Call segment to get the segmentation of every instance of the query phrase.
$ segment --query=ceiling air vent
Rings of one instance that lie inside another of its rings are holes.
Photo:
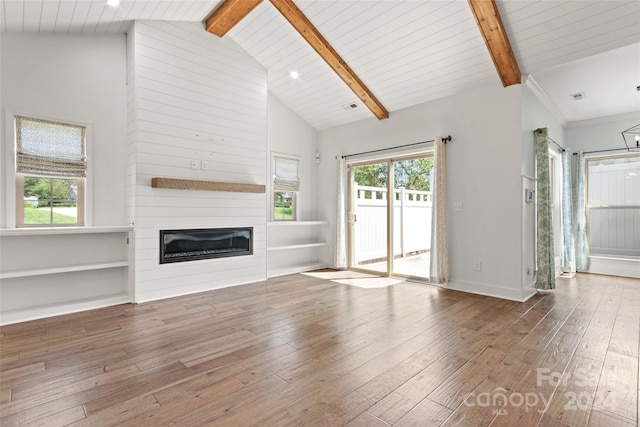
[[[349,104],[343,105],[343,109],[345,110],[349,110],[357,108],[359,106],[355,103],[353,103]]]
[[[582,93],[575,93],[570,95],[570,97],[574,100],[581,100],[585,98],[586,97],[584,92],[580,92]]]

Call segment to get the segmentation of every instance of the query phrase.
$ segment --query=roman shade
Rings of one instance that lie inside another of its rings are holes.
[[[21,173],[52,177],[82,178],[86,176],[86,155],[85,140],[86,128],[82,126],[17,116],[16,121],[16,139],[17,143],[16,164],[16,172]]]
[[[299,160],[293,158],[274,156],[274,191],[279,192],[292,192],[299,191],[300,183],[298,173]]]

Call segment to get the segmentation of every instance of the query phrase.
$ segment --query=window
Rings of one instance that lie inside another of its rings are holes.
[[[16,223],[17,227],[82,225],[84,216],[84,188],[86,172],[86,128],[82,126],[32,118],[15,116],[16,142]]]
[[[592,254],[623,256],[640,256],[640,154],[629,155],[592,158],[586,159],[587,173],[587,228],[590,250]]]
[[[300,185],[299,176],[299,159],[274,155],[274,162],[273,203],[273,221],[295,221],[297,218],[297,199]]]

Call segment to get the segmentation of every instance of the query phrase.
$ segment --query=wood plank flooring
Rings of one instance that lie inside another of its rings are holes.
[[[640,280],[593,275],[559,278],[556,291],[539,293],[524,304],[408,282],[367,289],[366,278],[357,279],[360,287],[338,282],[342,273],[323,271],[312,274],[298,274],[257,283],[139,305],[125,305],[0,327],[0,426],[160,426],[370,426],[637,426],[639,406]]]

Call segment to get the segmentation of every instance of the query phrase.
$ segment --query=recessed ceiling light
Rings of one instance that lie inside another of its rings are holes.
[[[580,92],[582,93],[578,93],[570,94],[570,97],[574,100],[581,100],[585,98],[586,98],[586,96],[584,92]]]
[[[293,79],[298,79],[299,77],[299,73],[296,71],[291,71],[290,73],[290,77]]]
[[[107,0],[107,5],[111,7],[116,7],[120,5],[120,0]]]

